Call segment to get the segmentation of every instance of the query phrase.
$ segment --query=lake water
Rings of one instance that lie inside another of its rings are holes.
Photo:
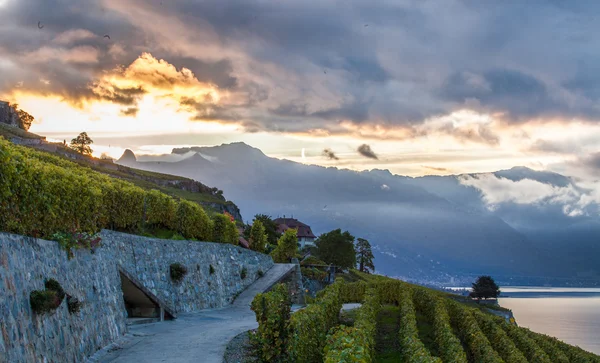
[[[553,336],[570,344],[578,346],[593,353],[600,354],[600,288],[551,288],[501,287],[501,297],[499,301],[501,306],[512,310],[516,320],[519,326],[526,327],[536,332],[542,333]]]

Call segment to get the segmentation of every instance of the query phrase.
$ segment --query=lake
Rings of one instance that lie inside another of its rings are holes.
[[[501,297],[499,301],[501,306],[512,310],[516,320],[519,326],[526,327],[536,332],[542,333],[553,336],[570,344],[578,346],[593,353],[600,354],[600,288],[577,288],[517,287],[501,287]]]

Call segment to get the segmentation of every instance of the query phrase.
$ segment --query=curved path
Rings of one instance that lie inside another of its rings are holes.
[[[185,363],[192,362],[221,363],[228,342],[237,335],[243,332],[258,327],[254,314],[250,309],[250,304],[255,295],[269,289],[295,268],[295,264],[275,264],[264,276],[251,285],[239,295],[232,305],[223,308],[202,310],[198,312],[180,315],[176,320],[144,325],[130,326],[129,332],[121,341],[106,348],[89,360],[93,362],[113,363],[150,362],[162,362]]]

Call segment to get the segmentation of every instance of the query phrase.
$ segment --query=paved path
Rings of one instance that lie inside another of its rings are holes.
[[[232,305],[218,309],[210,309],[188,314],[180,314],[177,320],[137,326],[131,326],[127,335],[116,346],[104,350],[92,358],[91,361],[107,363],[139,363],[162,362],[185,363],[191,362],[216,363],[221,363],[228,342],[237,335],[243,332],[257,327],[254,313],[250,309],[250,304],[255,295],[268,289],[296,266],[292,264],[276,264],[261,278],[241,293]]]

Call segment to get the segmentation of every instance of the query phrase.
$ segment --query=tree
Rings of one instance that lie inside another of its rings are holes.
[[[213,227],[213,242],[236,244],[238,243],[239,237],[238,231],[236,226],[234,222],[232,222],[229,216],[225,214],[215,214],[212,219],[213,221],[212,225]]]
[[[356,253],[354,247],[354,243],[355,237],[351,235],[348,231],[342,233],[341,229],[337,229],[323,234],[316,240],[317,252],[317,256],[327,263],[343,268],[353,268],[356,263]]]
[[[279,238],[277,246],[271,254],[275,262],[280,263],[284,263],[288,262],[297,255],[298,250],[297,229],[287,229],[283,235]]]
[[[265,229],[265,232],[267,236],[267,242],[272,245],[277,245],[278,240],[281,234],[277,232],[278,226],[272,219],[271,216],[264,214],[256,214],[254,217],[254,221],[260,221],[263,225]]]
[[[478,299],[496,298],[499,296],[500,292],[499,288],[491,276],[480,276],[475,283],[472,284],[473,291],[469,294],[470,297]]]
[[[357,261],[359,265],[359,271],[368,273],[370,272],[374,272],[374,266],[373,261],[374,257],[371,248],[371,246],[368,240],[362,238],[358,238],[356,246],[356,255]]]
[[[20,109],[17,112],[17,114],[21,124],[21,127],[26,131],[28,131],[30,127],[34,120],[34,117],[25,111],[24,111]]]
[[[263,224],[259,220],[255,220],[250,230],[250,234],[249,238],[250,248],[255,251],[259,252],[264,253],[267,241],[267,238]]]
[[[77,137],[72,139],[70,143],[70,148],[84,155],[92,155],[92,150],[90,146],[94,141],[88,136],[86,132],[81,132]]]

